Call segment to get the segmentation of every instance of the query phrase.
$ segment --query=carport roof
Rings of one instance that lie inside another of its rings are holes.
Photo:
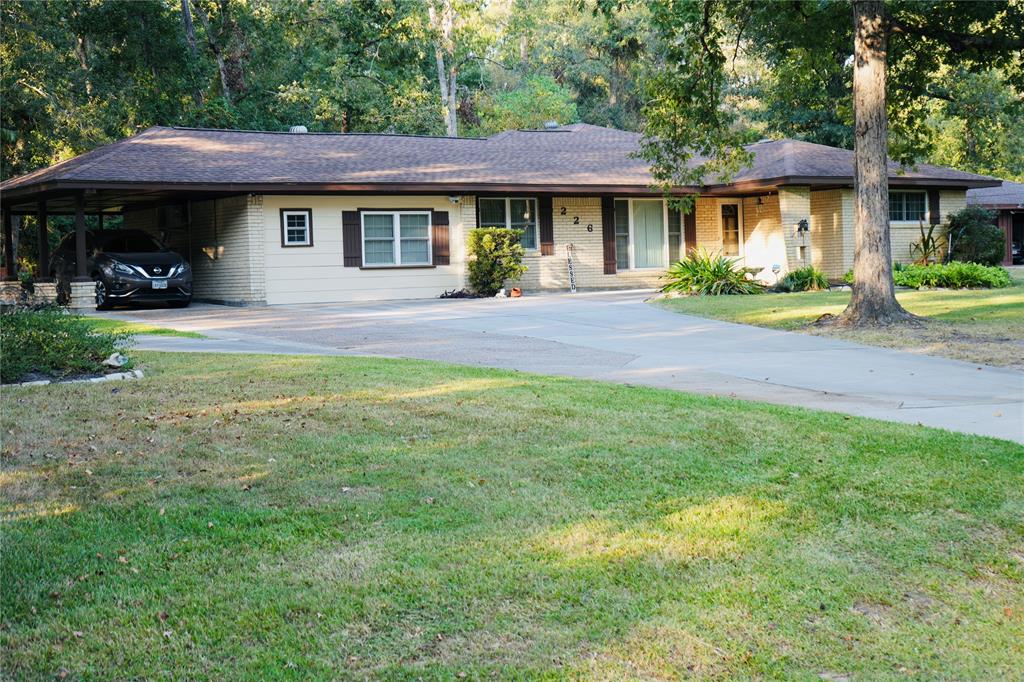
[[[125,192],[142,192],[153,198],[170,192],[245,193],[362,192],[517,192],[649,194],[654,181],[644,160],[637,157],[641,134],[585,124],[573,124],[550,129],[509,131],[486,138],[455,138],[401,135],[267,132],[166,127],[155,127],[66,161],[1,183],[4,204],[11,205],[73,190],[97,190],[123,201]],[[853,152],[796,140],[784,139],[753,144],[754,161],[728,184],[709,184],[699,190],[714,193],[766,190],[785,185],[845,186],[853,183]],[[892,185],[980,187],[995,185],[997,180],[952,169],[926,165],[904,170],[892,163],[890,174]]]

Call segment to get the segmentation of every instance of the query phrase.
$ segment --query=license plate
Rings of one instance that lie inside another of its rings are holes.
[[[168,285],[168,281],[165,279],[156,279],[152,281],[152,289],[167,289]]]

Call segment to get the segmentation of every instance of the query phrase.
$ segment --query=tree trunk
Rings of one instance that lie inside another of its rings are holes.
[[[195,62],[197,55],[196,38],[189,0],[181,0],[182,23],[191,58],[190,65],[190,72],[194,73]],[[202,93],[198,88],[194,88],[192,93],[194,102],[197,106],[201,106],[203,103]]]
[[[205,10],[198,2],[195,6],[196,14],[200,20],[206,33],[207,39],[207,43],[217,63],[223,97],[229,103],[233,103],[232,93],[229,84],[229,78],[221,44],[213,32],[212,26],[208,16]]]
[[[852,4],[854,25],[854,72],[853,76],[854,130],[855,245],[853,294],[850,303],[838,320],[840,324],[852,326],[884,325],[913,319],[896,300],[893,286],[888,207],[888,163],[886,90],[887,29],[885,22],[885,5],[881,0],[854,0]]]
[[[456,64],[453,31],[456,12],[452,0],[440,0],[441,7],[439,12],[433,0],[428,5],[429,21],[435,35],[435,57],[442,105],[445,111],[445,121],[448,136],[454,137],[458,135],[457,106],[457,74],[458,68]]]

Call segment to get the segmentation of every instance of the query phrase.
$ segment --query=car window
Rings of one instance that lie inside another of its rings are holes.
[[[132,231],[119,233],[107,237],[103,242],[102,251],[110,253],[147,253],[164,251],[164,249],[157,241],[145,233]]]

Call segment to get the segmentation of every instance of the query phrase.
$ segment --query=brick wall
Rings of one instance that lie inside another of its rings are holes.
[[[236,304],[259,304],[266,300],[261,196],[238,196],[222,199],[171,205],[125,213],[124,222],[126,228],[141,229],[163,240],[168,247],[186,256],[193,267],[194,298]],[[191,211],[191,233],[189,229],[189,211]]]
[[[651,288],[660,286],[664,270],[625,270],[613,275],[605,275],[603,269],[602,213],[600,197],[554,197],[553,202],[553,220],[554,256],[541,256],[538,251],[529,252],[523,261],[529,268],[518,284],[525,289],[568,290],[569,284],[566,246],[571,243],[574,248],[574,270],[578,289],[630,288]]]
[[[191,207],[191,260],[194,276],[194,298],[234,304],[256,304],[266,301],[262,235],[259,222],[262,218],[262,197],[241,196],[193,203]]]
[[[846,264],[846,238],[843,190],[811,191],[810,198],[811,258],[814,266],[821,270],[831,278],[840,278],[850,268]],[[852,257],[852,247],[850,251]]]
[[[718,212],[718,203],[716,199],[704,197],[700,197],[696,200],[695,211],[695,219],[697,246],[710,252],[716,252],[722,250],[722,237]]]

